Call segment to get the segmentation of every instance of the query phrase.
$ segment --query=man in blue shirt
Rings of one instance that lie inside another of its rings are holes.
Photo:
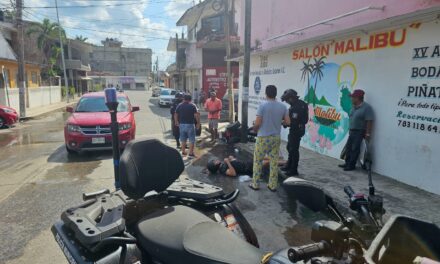
[[[178,106],[175,112],[174,117],[175,125],[179,127],[180,131],[180,135],[181,147],[182,155],[186,155],[186,146],[188,139],[190,143],[189,150],[189,157],[195,157],[194,150],[196,131],[196,123],[199,129],[200,127],[200,115],[196,106],[192,102],[191,104],[192,97],[188,94],[184,96],[184,101],[180,104]]]
[[[255,123],[254,130],[258,132],[254,151],[253,180],[249,187],[255,190],[259,189],[258,181],[262,175],[263,160],[267,154],[270,162],[270,173],[268,187],[270,191],[275,191],[278,186],[278,162],[280,145],[281,141],[280,137],[281,127],[283,125],[290,126],[290,120],[287,107],[283,103],[276,101],[277,91],[276,85],[268,85],[266,88],[266,101],[259,106]]]

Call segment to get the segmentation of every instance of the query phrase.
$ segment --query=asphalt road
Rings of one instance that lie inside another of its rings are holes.
[[[64,147],[63,127],[68,114],[60,111],[19,125],[14,128],[0,131],[0,238],[0,263],[67,263],[49,229],[58,218],[63,210],[81,203],[81,194],[106,188],[113,189],[113,172],[110,152],[91,153],[75,157],[68,157]],[[199,141],[196,153],[200,158],[194,161],[184,160],[187,165],[186,174],[193,178],[221,186],[228,192],[238,187],[242,192],[237,203],[257,233],[261,247],[267,251],[280,249],[288,246],[309,242],[309,224],[320,217],[302,207],[298,207],[296,201],[290,201],[281,188],[276,194],[262,188],[258,193],[249,189],[246,182],[240,182],[239,179],[221,176],[208,176],[204,168],[208,159],[216,156],[222,159],[234,150],[219,145],[212,149],[212,144],[206,143],[203,137]],[[149,137],[158,138],[173,146],[175,143],[170,134],[169,109],[157,107],[157,99],[150,97],[150,93],[143,91],[128,91],[132,104],[140,106],[141,110],[136,113],[137,131],[136,138]]]
[[[92,153],[73,158],[69,158],[64,148],[63,126],[68,114],[61,112],[56,112],[36,120],[32,120],[18,125],[14,129],[0,129],[0,236],[2,241],[0,245],[0,263],[66,263],[65,259],[54,240],[50,230],[51,224],[58,219],[62,211],[81,202],[81,193],[107,188],[113,189],[113,174],[111,158],[111,152]],[[150,94],[144,91],[129,91],[128,93],[133,105],[139,105],[141,110],[135,114],[137,123],[137,138],[146,137],[152,137],[168,141],[170,124],[169,119],[169,109],[156,107],[156,99],[150,99]]]

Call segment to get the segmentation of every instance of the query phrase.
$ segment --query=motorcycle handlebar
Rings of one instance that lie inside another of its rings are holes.
[[[345,186],[344,189],[344,191],[350,199],[355,195],[355,193],[351,186]]]
[[[325,253],[330,247],[330,246],[327,242],[323,241],[319,242],[310,244],[298,247],[290,248],[288,251],[288,256],[289,260],[293,263],[295,263],[299,261],[307,260],[311,258],[319,256]]]

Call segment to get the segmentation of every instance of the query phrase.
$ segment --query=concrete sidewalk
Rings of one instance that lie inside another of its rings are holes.
[[[19,119],[24,121],[36,118],[64,108],[67,106],[70,106],[76,104],[79,98],[75,98],[77,99],[73,99],[68,103],[64,101],[57,103],[52,104],[39,107],[31,108],[27,108],[26,111],[26,117]]]
[[[348,201],[347,197],[343,191],[344,186],[349,185],[358,192],[368,193],[368,179],[367,172],[359,168],[355,171],[346,172],[337,166],[342,161],[337,159],[322,155],[307,149],[301,147],[300,152],[299,177],[312,182],[322,187],[340,204],[344,206],[348,205]],[[378,174],[373,173],[373,182],[376,188],[376,193],[384,197],[384,207],[387,212],[385,216],[385,221],[391,214],[403,214],[434,222],[440,226],[440,196],[419,189]],[[236,146],[246,154],[246,157],[251,158],[253,154],[254,144],[250,143],[244,144],[240,143]],[[286,148],[286,142],[283,142],[281,148],[284,157],[287,157]],[[281,173],[280,178],[286,178]]]

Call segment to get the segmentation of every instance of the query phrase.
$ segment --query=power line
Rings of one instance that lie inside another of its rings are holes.
[[[152,37],[145,35],[131,34],[127,33],[115,32],[99,30],[83,28],[79,27],[72,27],[64,26],[64,28],[74,29],[78,30],[82,30],[102,33],[113,34],[117,34],[121,35],[139,37],[144,37],[148,39],[146,40],[169,40],[169,38],[153,37]],[[37,18],[38,19],[35,14],[33,14],[28,11],[25,10],[23,11]],[[43,17],[48,18],[48,17],[43,16]],[[28,16],[27,18],[29,18]]]
[[[147,27],[136,26],[134,25],[119,23],[106,23],[106,25],[126,26],[126,27],[137,28],[147,30],[156,31],[160,31],[173,34],[176,32],[172,31],[163,29]],[[75,20],[79,21],[83,21],[98,22],[102,22],[104,23],[109,21],[107,20],[89,19],[77,18],[69,16],[64,16],[64,17]],[[46,14],[47,15],[37,14],[39,15],[46,18],[55,19],[55,18]],[[25,10],[25,12],[30,13],[32,12]]]

